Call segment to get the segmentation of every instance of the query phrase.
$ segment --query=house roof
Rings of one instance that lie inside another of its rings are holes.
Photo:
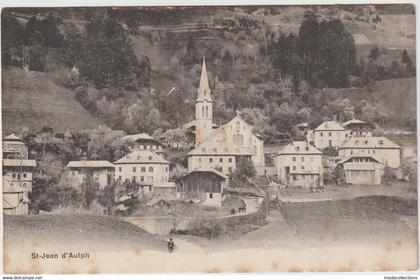
[[[3,159],[3,166],[8,167],[36,167],[36,162],[35,160],[25,159]]]
[[[193,173],[202,172],[209,172],[214,173],[219,176],[225,179],[228,179],[228,176],[227,176],[221,172],[213,168],[208,168],[200,167],[193,170],[185,175],[183,176],[185,177]]]
[[[353,158],[365,158],[367,157],[372,159],[378,163],[383,164],[381,160],[377,157],[374,155],[372,155],[364,153],[359,152],[352,155],[350,155],[344,158],[338,162],[336,163],[338,164],[342,164],[348,161]],[[366,163],[365,161],[364,163]]]
[[[170,162],[166,160],[161,156],[154,152],[147,150],[144,150],[140,151],[135,151],[120,159],[113,163],[116,164],[140,164],[145,163],[150,164],[154,163],[161,164],[170,164]]]
[[[87,161],[84,160],[80,161],[71,161],[67,164],[66,168],[114,168],[114,166],[111,162],[107,161],[99,161],[101,160],[96,161],[92,160],[93,161]]]
[[[324,122],[314,129],[314,131],[335,131],[339,130],[341,131],[345,131],[345,129],[338,123],[334,121],[326,121]]]
[[[122,140],[130,140],[134,142],[136,141],[143,140],[154,141],[159,143],[159,141],[148,134],[144,133],[138,133],[140,134],[127,135],[122,138]]]
[[[13,133],[9,135],[2,139],[5,141],[22,141],[22,139],[17,136]]]
[[[385,148],[398,149],[401,147],[400,146],[388,139],[384,137],[372,137],[374,136],[365,137],[361,136],[363,137],[351,137],[344,142],[339,148],[340,149],[357,148]]]
[[[365,122],[357,119],[353,119],[348,121],[347,121],[343,123],[343,125],[344,127],[350,124],[368,124]]]
[[[310,154],[317,154],[322,155],[322,152],[317,149],[316,148],[305,141],[293,141],[293,142],[285,146],[284,146],[278,151],[278,155],[282,155],[295,154],[299,155]]]

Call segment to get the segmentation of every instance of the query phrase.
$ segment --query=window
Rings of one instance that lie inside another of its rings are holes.
[[[376,152],[375,150],[372,151],[374,155]]]
[[[300,151],[300,147],[296,147],[296,151]]]
[[[353,154],[353,150],[350,150],[350,154]]]
[[[229,163],[232,163],[232,158],[229,158]]]
[[[213,197],[213,193],[209,193],[209,198],[212,199]]]
[[[323,132],[320,132],[320,136],[323,137]]]
[[[144,176],[141,176],[140,179],[141,182],[144,182]]]
[[[122,180],[122,176],[119,176],[118,179],[119,180],[121,181]]]
[[[292,175],[292,179],[294,182],[297,178],[296,177],[296,175]]]
[[[141,172],[146,172],[146,167],[141,167]]]
[[[303,164],[301,167],[302,170],[305,170],[305,166]]]
[[[152,156],[149,156],[149,160],[152,160]]]
[[[122,172],[122,167],[119,167],[119,172]]]
[[[296,157],[292,157],[292,159],[295,163],[296,160]]]
[[[332,140],[329,140],[329,146],[332,146]]]
[[[209,158],[209,162],[212,163],[213,161],[213,159],[211,158]]]
[[[301,157],[301,161],[304,162],[304,157]]]
[[[292,168],[294,172],[296,170],[296,166],[294,166]]]
[[[25,173],[23,173],[23,178],[26,178],[27,176],[27,174]]]
[[[223,158],[220,158],[219,161],[221,163],[223,163]]]
[[[136,167],[133,167],[133,172],[136,172]]]
[[[205,115],[205,109],[203,105],[202,110],[202,117],[206,116]]]
[[[236,130],[240,130],[240,123],[238,120],[236,123]]]
[[[12,175],[12,178],[16,178],[16,174],[14,172]]]
[[[152,186],[149,186],[149,192],[152,192]]]
[[[23,183],[23,187],[26,188],[26,183]]]
[[[208,117],[208,106],[206,106],[205,112],[205,116]]]
[[[136,176],[133,176],[132,179],[132,180],[135,184],[136,180]]]
[[[229,169],[229,173],[231,173],[233,171],[232,167],[229,167],[228,171]]]
[[[327,134],[330,136],[332,136],[332,133],[330,132]]]
[[[149,172],[153,172],[153,167],[149,167]]]
[[[306,146],[306,151],[309,151],[309,146]]]

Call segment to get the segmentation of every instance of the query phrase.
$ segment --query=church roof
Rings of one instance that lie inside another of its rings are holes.
[[[199,84],[197,100],[195,101],[204,101],[202,100],[212,101],[210,93],[209,83],[208,80],[208,76],[206,68],[205,58],[203,58],[202,70],[201,71],[200,84]]]

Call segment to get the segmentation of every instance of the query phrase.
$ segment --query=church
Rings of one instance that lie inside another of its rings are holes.
[[[211,92],[209,85],[205,60],[203,60],[199,87],[195,107],[195,117],[194,121],[195,127],[195,148],[188,153],[188,173],[198,169],[215,169],[227,175],[235,170],[237,162],[242,158],[252,161],[258,175],[264,175],[265,171],[264,145],[263,140],[253,133],[253,127],[244,121],[240,116],[240,111],[235,112],[238,113],[232,120],[225,124],[218,127],[213,123],[213,113]]]

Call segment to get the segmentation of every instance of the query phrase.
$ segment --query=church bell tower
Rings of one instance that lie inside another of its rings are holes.
[[[212,119],[212,101],[211,94],[209,86],[208,77],[206,68],[205,57],[203,61],[197,99],[196,100],[195,110],[196,130],[196,134],[195,145],[196,147],[200,144],[207,138],[211,135],[213,122]]]

